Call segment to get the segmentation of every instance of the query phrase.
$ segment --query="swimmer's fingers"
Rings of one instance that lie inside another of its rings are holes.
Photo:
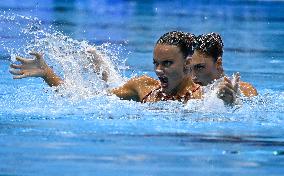
[[[240,81],[240,75],[239,75],[237,76],[236,77],[236,81],[234,82],[239,83]]]
[[[92,61],[97,62],[99,61],[99,63],[102,59],[99,53],[96,49],[95,47],[91,48],[90,48],[86,50],[87,52],[88,53],[92,55],[93,57],[92,56]]]
[[[234,93],[229,93],[225,91],[221,91],[217,94],[218,98],[224,99],[225,97],[227,99],[231,97],[232,99],[234,97]]]
[[[233,95],[234,93],[235,92],[230,89],[224,87],[223,89],[223,87],[219,89],[217,93],[217,97],[220,98],[225,97],[229,95]]]
[[[97,54],[97,52],[96,48],[92,47],[94,48],[88,48],[86,51],[89,53],[93,54]]]
[[[225,84],[229,87],[233,88],[233,86],[232,82],[229,78],[225,76],[224,79],[223,84]]]
[[[224,103],[228,105],[228,104],[232,104],[236,101],[235,100],[233,95],[225,95],[227,96],[217,97],[221,99],[222,99]]]
[[[240,73],[238,72],[236,72],[235,75],[235,77],[240,77]]]
[[[28,75],[22,74],[24,75],[15,75],[14,74],[13,79],[20,79],[25,78],[30,76]]]
[[[14,69],[10,69],[9,72],[14,75],[13,78],[15,79],[19,79],[29,77],[42,77],[44,75],[44,71],[40,69],[36,69],[30,70],[22,69],[18,70]]]
[[[12,69],[8,71],[15,76],[13,76],[13,79],[20,79],[25,78],[31,76],[29,74],[25,73],[21,70],[14,70]]]
[[[36,59],[43,59],[43,54],[42,53],[34,52],[30,52],[29,54],[36,57]]]
[[[22,65],[12,64],[9,66],[14,69],[21,69],[23,66]]]
[[[10,69],[9,72],[14,75],[22,75],[23,73],[23,71],[21,70]]]
[[[16,56],[16,60],[19,61],[24,64],[32,63],[33,61],[33,59],[29,59],[23,58],[19,56]]]
[[[240,78],[240,73],[237,72],[235,75],[235,84],[233,86],[235,91],[237,92],[239,88]]]
[[[221,82],[219,86],[219,90],[225,87],[228,87],[226,88],[230,89],[234,90],[234,88],[232,84],[231,80],[230,80],[226,77],[225,77],[223,82]]]
[[[229,87],[225,86],[221,87],[220,86],[219,93],[219,94],[230,95],[234,95],[235,93],[235,91]]]
[[[224,86],[219,87],[219,91],[217,93],[217,97],[221,99],[227,104],[231,104],[235,102],[236,98],[236,92],[231,88],[225,85],[222,85]]]

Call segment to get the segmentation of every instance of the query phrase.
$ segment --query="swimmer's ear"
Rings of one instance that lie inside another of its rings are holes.
[[[222,57],[218,57],[215,64],[218,71],[223,72],[222,59]]]
[[[190,67],[191,59],[191,57],[187,57],[185,63],[185,65],[188,69]]]
[[[190,68],[191,57],[187,57],[185,61],[184,68],[184,70],[185,72],[189,70]]]

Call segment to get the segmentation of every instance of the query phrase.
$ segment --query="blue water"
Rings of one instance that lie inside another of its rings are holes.
[[[248,175],[252,176],[267,175],[279,176],[284,174],[284,70],[284,12],[284,2],[278,1],[157,1],[126,1],[122,0],[110,1],[105,0],[97,1],[86,0],[54,1],[49,0],[27,1],[2,0],[0,7],[0,165],[0,175],[159,175]],[[258,90],[259,96],[249,99],[244,99],[241,106],[233,108],[226,107],[213,95],[206,97],[204,101],[194,100],[185,105],[175,102],[162,102],[146,104],[120,100],[116,97],[96,93],[104,90],[105,85],[99,80],[97,76],[84,67],[87,62],[83,51],[88,47],[97,46],[106,54],[105,59],[109,61],[122,78],[117,80],[112,86],[122,84],[123,80],[135,75],[147,74],[155,77],[152,64],[152,49],[159,36],[171,30],[181,30],[191,32],[197,35],[214,31],[222,35],[225,47],[223,60],[226,74],[230,76],[235,72],[241,72],[242,80],[252,83]],[[9,65],[16,55],[28,56],[28,50],[44,51],[47,62],[54,67],[55,71],[71,84],[67,87],[60,87],[60,93],[56,93],[39,78],[13,80],[8,71]]]

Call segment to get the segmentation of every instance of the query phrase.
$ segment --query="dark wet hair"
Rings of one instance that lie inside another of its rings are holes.
[[[197,44],[195,48],[198,51],[200,51],[204,53],[209,56],[212,56],[214,60],[212,61],[216,62],[218,58],[218,57],[222,57],[223,53],[223,45],[224,47],[220,34],[212,32],[213,33],[199,35],[196,39],[197,40]]]
[[[178,31],[172,31],[167,33],[166,33],[160,37],[156,43],[156,45],[158,44],[162,44],[173,45],[179,47],[185,58],[189,55],[192,55],[194,51],[194,46],[196,45],[196,41],[195,36],[194,34]]]

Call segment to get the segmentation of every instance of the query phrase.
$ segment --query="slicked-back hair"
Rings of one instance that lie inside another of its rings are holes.
[[[195,50],[200,51],[203,53],[204,53],[209,56],[213,57],[213,61],[216,62],[218,58],[218,57],[222,57],[223,53],[223,42],[221,38],[220,34],[212,32],[213,33],[199,35],[196,39],[197,43]]]
[[[194,34],[178,31],[173,31],[166,33],[160,37],[156,43],[156,45],[158,44],[162,44],[173,45],[179,47],[181,52],[183,53],[184,58],[185,58],[190,55],[190,56],[193,54],[194,50],[194,46],[196,45],[196,41],[195,36]]]

